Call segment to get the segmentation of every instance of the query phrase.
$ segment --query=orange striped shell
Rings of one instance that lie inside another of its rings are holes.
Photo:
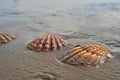
[[[61,49],[66,46],[67,46],[67,43],[57,35],[51,34],[48,34],[44,35],[38,38],[27,44],[27,47],[32,50],[40,52],[41,51],[45,51],[54,50]]]
[[[100,63],[103,63],[107,57],[113,57],[109,54],[109,50],[105,47],[100,45],[94,44],[87,44],[80,46],[81,45],[76,46],[68,51],[68,52],[60,57],[60,58],[62,62],[74,65],[96,65]]]
[[[13,37],[13,36],[3,32],[0,32],[0,44],[9,42],[10,41],[13,39],[15,39],[15,37]]]

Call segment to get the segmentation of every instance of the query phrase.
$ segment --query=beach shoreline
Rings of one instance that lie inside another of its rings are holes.
[[[42,6],[40,10],[39,11],[35,11],[30,8],[29,11],[24,10],[24,7],[22,8],[19,6],[14,10],[8,9],[0,9],[0,31],[8,33],[13,35],[17,38],[5,44],[0,45],[0,80],[111,80],[109,79],[115,80],[119,80],[120,78],[120,67],[119,69],[120,63],[120,49],[119,51],[120,45],[120,25],[120,17],[118,16],[120,13],[120,6],[110,5],[113,7],[106,6],[99,9],[99,7],[101,6],[97,5],[98,8],[94,9],[92,8],[96,5],[89,6],[87,7],[83,8],[74,8],[72,9],[71,7],[66,9],[60,7],[61,10],[50,7],[51,8]],[[65,53],[71,48],[76,45],[84,44],[86,43],[95,43],[104,45],[109,48],[111,53],[115,58],[107,61],[103,64],[98,67],[73,66],[60,62],[57,58],[60,54],[64,54]],[[63,50],[53,51],[47,52],[38,52],[32,51],[27,48],[27,44],[33,40],[44,34],[49,34],[49,33],[53,34],[57,34],[69,43],[69,46],[64,48]],[[22,2],[16,3],[14,4],[18,5],[24,5],[23,6],[28,4]],[[37,10],[40,7],[36,7]],[[114,6],[115,10],[110,10],[113,9]],[[49,6],[52,4],[48,4]]]

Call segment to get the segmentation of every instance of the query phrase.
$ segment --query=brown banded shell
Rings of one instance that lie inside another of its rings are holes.
[[[78,65],[76,66],[81,65],[96,65],[104,62],[106,58],[111,58],[112,57],[109,52],[109,50],[105,47],[100,45],[94,44],[87,44],[80,46],[81,45],[76,46],[68,51],[68,52],[60,57],[61,61],[65,63],[67,63],[73,65]]]
[[[9,34],[2,32],[0,32],[0,44],[6,43],[12,40],[13,39],[15,39],[15,37]]]
[[[40,52],[41,51],[45,51],[54,50],[61,49],[66,46],[67,46],[67,43],[57,35],[51,34],[48,34],[44,35],[38,38],[27,44],[27,47],[32,50]]]

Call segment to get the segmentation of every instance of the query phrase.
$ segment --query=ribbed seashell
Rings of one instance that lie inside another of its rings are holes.
[[[104,62],[106,58],[112,58],[112,56],[109,52],[109,50],[105,47],[101,45],[93,44],[86,44],[81,46],[79,45],[78,45],[71,49],[65,54],[64,53],[61,57],[60,55],[60,60],[65,63],[67,63],[73,65],[78,65],[76,66],[81,65],[97,65]]]
[[[51,34],[48,34],[44,35],[38,38],[27,44],[27,47],[32,50],[40,52],[41,51],[45,51],[54,50],[61,49],[66,46],[67,46],[67,43],[57,35]]]
[[[0,32],[0,44],[9,42],[10,41],[13,39],[15,39],[15,37],[6,33],[2,32]]]

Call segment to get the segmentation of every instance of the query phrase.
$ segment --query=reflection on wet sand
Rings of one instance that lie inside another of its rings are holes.
[[[93,0],[93,2],[82,1],[81,3],[77,0],[73,2],[73,0],[51,0],[53,1],[45,0],[0,0],[0,31],[11,33],[17,37],[16,40],[11,41],[11,42],[4,45],[0,46],[0,79],[5,80],[120,80],[120,61],[119,57],[120,53],[119,47],[120,49],[120,34],[119,30],[120,20],[119,13],[120,15],[120,6],[119,1],[115,0],[112,2],[105,2],[102,0],[99,2],[97,2]],[[76,67],[66,64],[60,62],[56,57],[57,56],[64,53],[74,46],[78,44],[82,44],[86,43],[98,43],[106,46],[111,49],[110,50],[111,54],[116,57],[115,58],[107,61],[103,64],[98,67],[88,67],[80,66]],[[60,35],[63,38],[69,43],[70,43],[69,46],[64,49],[60,51],[49,52],[48,54],[45,54],[45,52],[35,52],[31,51],[26,48],[26,44],[40,35],[47,34],[47,33],[56,34]]]

